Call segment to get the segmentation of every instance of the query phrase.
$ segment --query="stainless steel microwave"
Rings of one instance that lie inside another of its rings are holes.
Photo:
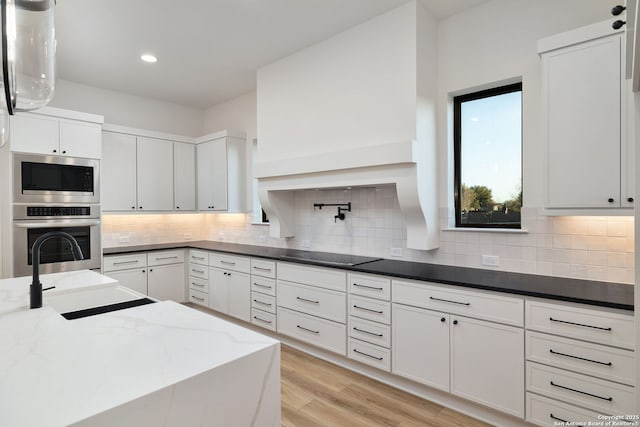
[[[93,159],[77,158],[47,155],[40,155],[16,153],[13,157],[13,203],[73,203],[100,204],[99,161]]]

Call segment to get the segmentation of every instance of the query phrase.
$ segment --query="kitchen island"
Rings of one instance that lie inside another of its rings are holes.
[[[276,340],[170,301],[160,302],[68,321],[46,303],[48,296],[63,293],[75,288],[116,286],[117,282],[94,272],[84,270],[40,276],[43,286],[56,288],[45,292],[43,308],[29,310],[29,277],[0,280],[0,425],[15,426],[114,426],[178,426],[219,425],[223,426],[280,425],[280,346]]]

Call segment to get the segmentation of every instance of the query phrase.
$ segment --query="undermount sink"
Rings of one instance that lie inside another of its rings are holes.
[[[70,320],[143,305],[156,302],[141,294],[122,286],[116,285],[114,286],[81,288],[49,293],[45,291],[44,298],[44,305],[52,308],[66,318]]]

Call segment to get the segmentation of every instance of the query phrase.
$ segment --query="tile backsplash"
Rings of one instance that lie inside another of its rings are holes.
[[[356,188],[348,190],[303,190],[295,192],[296,238],[270,239],[267,226],[251,224],[252,216],[247,214],[104,215],[103,240],[105,247],[190,240],[209,240],[353,254],[440,264],[626,283],[633,283],[634,271],[634,217],[619,216],[605,217],[551,217],[538,214],[538,209],[524,208],[522,214],[523,232],[460,231],[447,229],[449,213],[447,209],[441,209],[441,244],[439,249],[428,251],[406,249],[406,230],[393,185],[373,188]],[[334,207],[314,208],[314,203],[342,203],[352,202],[352,211],[347,213],[344,221],[334,219],[338,209]],[[499,266],[491,267],[482,265],[482,255],[499,256]]]

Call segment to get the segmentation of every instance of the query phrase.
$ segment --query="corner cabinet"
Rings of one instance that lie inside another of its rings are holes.
[[[232,134],[225,131],[200,138],[197,148],[197,202],[198,210],[207,211],[246,212],[246,174],[245,170],[246,158],[246,140],[242,134]]]
[[[633,121],[628,116],[633,113],[630,83],[625,80],[624,54],[625,48],[624,31],[614,31],[609,20],[543,39],[538,42],[538,49],[542,62],[542,110],[543,137],[546,147],[547,180],[546,185],[546,207],[568,209],[633,207]]]
[[[195,149],[193,144],[177,142],[165,139],[146,137],[119,131],[105,131],[102,136],[103,146],[102,174],[103,178],[103,210],[120,212],[195,211]]]

